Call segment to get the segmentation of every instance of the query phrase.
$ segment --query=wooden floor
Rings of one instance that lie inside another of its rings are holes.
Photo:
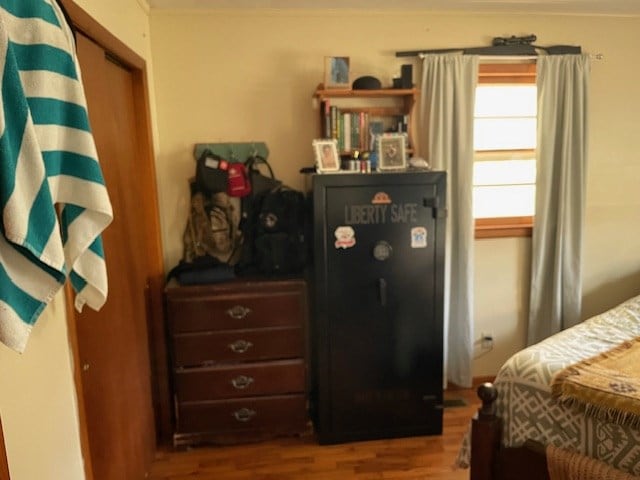
[[[469,478],[469,470],[456,470],[453,466],[461,441],[471,418],[479,406],[474,389],[446,391],[445,399],[465,399],[467,406],[445,407],[443,436],[418,437],[361,442],[327,446],[319,446],[312,435],[302,438],[286,438],[263,443],[228,447],[202,447],[184,451],[162,450],[157,454],[148,479],[155,480],[365,480],[393,479],[414,480],[434,479],[439,480],[460,480]]]

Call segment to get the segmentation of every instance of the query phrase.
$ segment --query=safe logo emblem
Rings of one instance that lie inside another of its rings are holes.
[[[392,202],[390,197],[387,193],[383,192],[377,192],[374,196],[371,202],[373,204],[389,204]]]
[[[335,249],[345,249],[353,247],[356,243],[355,236],[355,232],[353,228],[349,226],[340,226],[335,230],[334,234],[336,239],[335,244]]]

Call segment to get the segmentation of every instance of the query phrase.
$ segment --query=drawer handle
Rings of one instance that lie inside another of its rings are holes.
[[[231,380],[233,387],[240,390],[249,387],[253,382],[255,380],[251,377],[241,375]]]
[[[257,413],[255,410],[247,409],[248,408],[243,408],[234,412],[233,415],[237,421],[242,422],[247,422],[251,420]]]
[[[250,342],[245,340],[238,340],[228,345],[230,346],[229,347],[233,352],[238,353],[243,353],[253,346],[254,345]]]
[[[226,311],[227,314],[231,317],[238,320],[245,318],[247,315],[251,313],[251,309],[248,308],[240,305],[236,305]]]

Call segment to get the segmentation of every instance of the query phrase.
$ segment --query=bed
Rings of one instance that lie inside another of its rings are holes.
[[[582,413],[558,402],[552,397],[551,384],[553,377],[564,368],[613,349],[617,346],[640,336],[640,296],[636,296],[605,312],[519,352],[507,361],[500,370],[493,385],[485,385],[478,389],[483,405],[473,421],[469,449],[462,447],[458,464],[471,466],[471,480],[521,478],[546,478],[546,448],[560,447],[564,450],[603,462],[622,472],[640,477],[640,429],[637,425],[626,425]]]

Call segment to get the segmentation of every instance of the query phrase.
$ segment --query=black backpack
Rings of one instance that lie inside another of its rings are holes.
[[[309,238],[307,233],[309,224],[306,201],[303,193],[285,186],[278,186],[252,198],[244,207],[241,228],[245,240],[240,265],[241,273],[290,274],[302,272],[307,262]]]

